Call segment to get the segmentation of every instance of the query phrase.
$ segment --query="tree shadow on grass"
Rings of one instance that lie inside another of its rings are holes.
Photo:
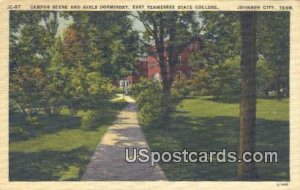
[[[84,146],[69,151],[53,151],[25,152],[9,152],[9,172],[10,180],[15,181],[38,181],[45,180],[43,181],[60,180],[79,180],[87,165],[94,150],[91,150]],[[25,125],[24,121],[18,120],[21,117],[10,117],[10,142],[17,141],[28,140],[35,137],[41,136],[42,134],[57,133],[61,130],[79,128],[80,124],[80,118],[66,115],[61,116],[49,117],[41,114],[36,123],[32,123],[29,125]],[[121,102],[113,105],[110,111],[106,113],[99,124],[99,126],[96,130],[107,123],[111,123],[115,120],[118,113],[126,104]],[[19,133],[13,133],[16,128],[20,128],[23,130]]]
[[[88,148],[84,147],[79,148],[64,152],[62,151],[51,151],[31,152],[27,153],[23,152],[10,152],[9,157],[9,177],[10,181],[36,181],[69,180],[78,180],[83,173],[87,164],[92,153]]]
[[[234,104],[238,104],[240,102],[240,98],[238,96],[236,97],[229,97],[231,98],[221,97],[217,98],[213,97],[209,97],[205,98],[205,100],[212,101],[212,102],[221,103]]]
[[[27,140],[45,134],[58,133],[60,130],[80,128],[80,116],[62,115],[52,116],[50,117],[44,114],[39,114],[35,116],[35,119],[31,119],[34,121],[26,122],[20,114],[12,113],[9,118],[9,125],[10,135],[9,139],[11,143],[12,142]],[[110,105],[106,112],[103,113],[103,115],[99,116],[99,122],[98,120],[99,125],[112,123],[116,118],[117,114],[127,105],[127,102],[122,101],[118,101]]]
[[[167,127],[152,128],[144,129],[144,131],[151,148],[157,151],[181,151],[184,149],[191,151],[220,151],[224,148],[228,151],[238,151],[239,125],[239,117],[220,116],[216,117],[192,117],[185,114],[176,114],[176,117],[173,117],[171,126]],[[278,151],[278,163],[257,163],[258,172],[260,176],[260,180],[289,180],[289,123],[286,121],[273,121],[261,119],[257,119],[256,138],[256,151]],[[217,163],[215,161],[212,163],[160,163],[169,180],[190,180],[194,181],[203,180],[235,180],[237,163]]]
[[[20,115],[16,114],[11,114],[10,117],[9,122],[10,138],[9,138],[11,143],[12,142],[23,140],[28,140],[32,138],[36,137],[40,135],[45,134],[55,133],[61,130],[78,128],[80,125],[80,118],[77,116],[60,115],[56,116],[48,117],[49,116],[43,114],[39,114],[37,115],[35,120],[30,122],[28,122],[24,121]]]
[[[212,97],[208,97],[204,99],[206,100],[218,103],[236,104],[239,104],[240,102],[240,97],[238,96],[234,97],[227,97],[229,98],[223,97],[218,97],[220,98]],[[276,97],[260,97],[259,96],[260,100],[279,100],[281,101],[285,99],[279,99]]]
[[[197,96],[190,95],[185,97],[183,98],[185,99],[197,99],[199,97]]]

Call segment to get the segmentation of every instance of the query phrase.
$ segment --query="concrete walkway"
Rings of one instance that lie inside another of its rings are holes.
[[[125,160],[125,148],[130,148],[130,153],[132,153],[132,148],[149,148],[146,140],[138,123],[137,116],[137,109],[134,100],[127,96],[125,98],[129,105],[122,111],[121,111],[115,124],[109,127],[107,132],[102,139],[89,163],[83,176],[82,175],[82,180],[89,181],[105,180],[124,181],[141,181],[164,180],[168,180],[158,164],[152,167],[149,163],[127,163]]]

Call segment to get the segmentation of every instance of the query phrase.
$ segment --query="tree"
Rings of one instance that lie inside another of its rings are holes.
[[[11,75],[10,80],[10,102],[16,104],[22,116],[27,116],[27,115],[31,116],[37,113],[37,108],[41,105],[42,93],[41,89],[46,85],[45,74],[41,68],[36,67],[29,65],[22,65],[17,68]]]
[[[208,71],[204,69],[200,69],[193,73],[192,84],[190,84],[194,87],[192,88],[196,91],[195,92],[202,94],[207,94],[210,86],[210,79],[211,77]]]
[[[258,51],[265,59],[267,63],[268,67],[272,72],[272,76],[270,82],[268,86],[269,90],[275,90],[278,99],[282,98],[283,94],[280,90],[286,90],[288,96],[289,90],[289,29],[289,14],[291,13],[285,12],[266,12],[259,14],[258,19],[258,25],[257,46]]]
[[[79,109],[85,110],[92,109],[105,108],[110,101],[113,87],[112,82],[126,76],[134,69],[134,65],[137,46],[137,33],[131,30],[132,22],[128,17],[128,12],[107,12],[103,13],[95,12],[78,13],[74,12],[49,12],[39,11],[37,12],[11,13],[10,21],[11,25],[10,42],[10,92],[11,104],[15,109],[17,106],[22,113],[28,112],[32,113],[42,109],[48,115],[57,115],[63,106],[68,106],[72,114],[76,114]],[[58,33],[59,22],[62,17],[67,18],[72,18],[72,24],[68,26],[61,39],[60,33]]]
[[[12,32],[10,34],[10,85],[10,94],[11,102],[15,104],[20,108],[22,114],[27,113],[31,116],[32,114],[36,113],[38,109],[44,107],[45,103],[44,99],[47,95],[45,88],[49,81],[47,80],[49,76],[46,68],[49,66],[51,58],[51,50],[55,42],[55,37],[58,26],[58,20],[57,22],[58,13],[46,12],[31,12],[17,13],[13,12],[10,17],[11,22],[15,24],[12,28]]]
[[[162,99],[161,105],[165,107],[166,109],[163,116],[167,125],[169,120],[171,111],[171,106],[169,110],[171,90],[172,84],[174,80],[175,71],[175,67],[177,63],[178,59],[178,54],[190,43],[195,40],[201,40],[200,34],[201,28],[198,22],[195,18],[195,14],[192,12],[187,12],[185,13],[172,11],[174,12],[138,12],[137,15],[132,14],[133,17],[138,19],[143,25],[145,29],[142,42],[155,56],[159,64],[162,82],[162,93],[163,97]],[[150,45],[154,43],[154,47]]]
[[[127,17],[127,12],[117,12],[113,13],[109,12],[102,13],[96,12],[91,12],[81,13],[71,12],[70,14],[75,23],[69,27],[64,34],[63,46],[64,72],[71,84],[65,87],[65,93],[69,98],[68,105],[72,113],[75,114],[79,108],[86,109],[93,109],[98,106],[100,108],[105,106],[111,95],[112,85],[112,81],[116,81],[129,74],[134,68],[136,49],[137,33],[131,30],[132,23]],[[89,79],[87,82],[85,79]]]
[[[256,64],[257,60],[256,43],[256,39],[257,17],[256,13],[252,12],[244,12],[240,14],[242,47],[241,52],[241,79],[240,120],[240,128],[239,151],[239,159],[242,159],[243,153],[247,151],[254,153],[255,149],[255,139],[256,105]],[[245,162],[238,163],[238,168],[237,173],[239,178],[245,180],[252,180],[258,178],[256,167],[254,162],[247,163]]]
[[[192,66],[195,72],[194,79],[200,84],[202,83],[200,78],[201,70],[206,72],[210,76],[206,80],[203,78],[207,85],[208,93],[216,98],[224,97],[227,98],[237,97],[239,94],[239,80],[240,76],[239,71],[239,63],[236,58],[240,56],[240,27],[238,14],[233,12],[201,12],[198,16],[203,25],[203,29],[201,49],[193,54],[189,57],[189,62]]]
[[[44,87],[43,93],[42,104],[44,108],[45,113],[46,113],[50,116],[59,114],[62,108],[66,101],[66,98],[64,93],[64,89],[66,85],[68,85],[65,77],[63,74],[63,58],[62,54],[63,50],[63,46],[62,41],[60,37],[58,37],[56,41],[55,45],[52,46],[51,51],[51,59],[50,63],[46,69],[47,79],[47,81]]]
[[[70,13],[75,23],[74,28],[81,37],[81,38],[85,39],[85,51],[89,52],[85,60],[89,63],[91,69],[98,70],[101,74],[101,75],[109,78],[115,81],[119,80],[133,72],[134,70],[135,59],[137,54],[138,44],[138,33],[132,30],[132,21],[128,17],[129,12],[87,12],[83,14],[76,12],[72,12]]]
[[[89,64],[88,59],[88,55],[87,51],[88,45],[84,42],[88,40],[86,34],[87,33],[80,33],[75,25],[70,25],[67,29],[64,34],[64,38],[62,44],[62,61],[63,65],[60,71],[65,78],[66,82],[63,92],[65,97],[65,103],[68,107],[72,115],[76,115],[79,109],[84,107],[85,101],[88,95],[89,96],[87,83],[86,82],[86,77],[89,71],[88,68]]]
[[[209,89],[210,93],[217,98],[221,97],[224,98],[229,99],[233,99],[239,97],[240,93],[240,59],[237,55],[237,57],[225,59],[223,63],[217,64],[210,67],[209,67],[208,71],[210,75],[210,79],[211,85],[210,83]]]
[[[237,13],[231,12],[205,12],[199,14],[199,17],[202,21],[203,25],[203,38],[201,51],[197,52],[196,61],[190,59],[190,60],[194,67],[208,67],[222,64],[228,59],[233,58],[240,54],[240,50],[241,46],[239,18]]]
[[[145,28],[144,36],[144,40],[151,43],[142,42],[145,44],[151,49],[156,56],[160,66],[163,90],[164,95],[166,96],[170,95],[170,90],[174,79],[175,67],[177,63],[178,59],[178,54],[191,42],[196,39],[200,39],[200,35],[201,29],[199,29],[198,23],[194,17],[194,13],[168,12],[138,12],[138,16],[132,15],[141,21]],[[153,42],[155,46],[154,49],[150,44]]]

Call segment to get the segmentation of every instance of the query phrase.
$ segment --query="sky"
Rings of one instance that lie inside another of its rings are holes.
[[[58,31],[57,30],[58,35],[62,35],[66,29],[67,27],[73,23],[73,20],[70,16],[69,19],[66,19],[62,17],[59,17],[58,20],[59,24]]]

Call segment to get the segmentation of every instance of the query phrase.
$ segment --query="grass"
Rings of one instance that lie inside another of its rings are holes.
[[[177,112],[173,115],[170,127],[148,128],[143,129],[152,150],[157,151],[181,151],[184,149],[191,151],[220,151],[225,148],[229,151],[238,151],[239,121],[239,104],[236,102],[224,102],[215,100],[209,97],[192,97],[184,100],[177,108]],[[278,163],[257,163],[260,180],[275,180],[282,181],[289,180],[289,100],[285,99],[281,101],[270,99],[257,99],[257,118],[256,141],[256,151],[278,151]],[[227,181],[236,179],[236,163],[161,163],[162,168],[166,174],[169,180],[204,180],[208,181],[213,180]]]
[[[85,169],[97,145],[106,131],[108,127],[116,118],[117,113],[125,107],[126,103],[121,100],[112,103],[111,113],[106,115],[105,117],[95,130],[84,130],[80,129],[80,112],[77,117],[71,116],[67,109],[63,110],[61,116],[50,117],[40,114],[35,118],[28,122],[24,122],[18,115],[14,114],[10,115],[10,147],[9,160],[10,164],[9,171],[10,180],[15,181],[35,181],[42,180],[46,181],[53,180],[79,180]]]

